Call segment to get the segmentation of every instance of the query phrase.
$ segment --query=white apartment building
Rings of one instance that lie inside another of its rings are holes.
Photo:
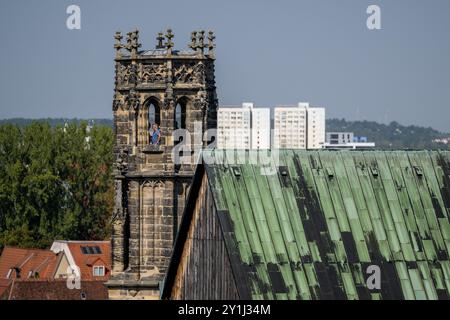
[[[219,107],[218,114],[217,139],[217,149],[270,149],[270,108],[254,108],[253,103],[243,103],[241,107]]]
[[[323,148],[325,141],[325,109],[323,108],[310,107],[308,103],[299,103],[297,107],[286,107],[284,106],[276,107],[274,113],[274,138],[273,149],[319,149]]]
[[[320,149],[324,147],[325,143],[325,108],[321,108],[315,107],[313,108],[308,106],[306,107],[307,113],[307,149]]]
[[[270,126],[271,128],[270,119],[270,108],[252,108],[251,119],[251,149],[255,149],[259,150],[264,149],[270,149],[271,145],[271,133]]]
[[[307,123],[306,116],[306,108],[302,107],[285,107],[280,106],[275,108],[274,113],[274,138],[273,149],[306,149],[307,144],[306,131]]]

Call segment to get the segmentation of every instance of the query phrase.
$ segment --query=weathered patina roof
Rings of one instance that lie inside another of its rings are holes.
[[[229,256],[239,257],[232,264],[233,271],[240,283],[238,287],[246,289],[252,299],[448,299],[450,295],[450,221],[450,152],[414,151],[355,151],[296,151],[286,150],[270,153],[273,162],[272,171],[256,160],[259,156],[264,163],[264,152],[229,152],[214,150],[203,153],[204,159],[216,162],[205,165],[209,183],[212,190]],[[381,267],[381,290],[369,290],[366,283],[368,277],[367,268],[372,265]],[[245,163],[234,163],[236,158],[246,158]]]

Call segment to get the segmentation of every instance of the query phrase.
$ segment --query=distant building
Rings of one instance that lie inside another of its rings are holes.
[[[284,149],[288,148],[293,149],[306,149],[307,143],[306,130],[307,126],[306,113],[306,108],[298,106],[298,108],[294,107],[276,107],[274,111],[274,136],[273,149]]]
[[[326,143],[333,144],[333,145],[342,144],[352,143],[353,142],[354,134],[353,132],[327,132],[326,135]]]
[[[328,149],[368,149],[376,147],[374,142],[368,142],[368,138],[363,136],[361,137],[355,136],[353,132],[326,132],[326,139],[325,148]]]
[[[252,108],[251,127],[251,149],[261,150],[264,149],[270,149],[271,145],[270,115],[270,108]]]
[[[446,145],[450,143],[450,137],[446,138],[438,138],[433,140],[434,143],[442,144]]]
[[[325,139],[325,108],[309,107],[309,104],[305,104],[306,111],[307,117],[307,149],[321,149],[324,147]]]
[[[325,108],[310,107],[308,103],[299,103],[297,107],[287,106],[276,107],[274,113],[274,138],[273,149],[322,149],[325,142]]]
[[[242,108],[234,107],[219,107],[218,111],[217,144],[218,149],[251,149],[251,108],[244,104]]]
[[[270,149],[270,108],[254,108],[253,103],[243,103],[241,107],[219,107],[218,111],[217,146],[218,149],[239,149],[243,150],[248,149]]]

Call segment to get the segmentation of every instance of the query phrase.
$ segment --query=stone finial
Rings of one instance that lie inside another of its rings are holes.
[[[197,47],[197,51],[201,53],[203,53],[203,51],[205,47],[204,40],[205,31],[203,30],[201,30],[197,32],[197,40],[198,42]]]
[[[194,31],[192,32],[191,33],[191,41],[189,45],[188,46],[195,51],[197,48],[197,33],[198,32]]]
[[[157,39],[157,42],[156,49],[163,49],[165,47],[163,43],[164,38],[165,40],[163,32],[159,32],[156,39]]]
[[[167,29],[166,34],[165,36],[167,40],[165,44],[166,48],[167,48],[168,54],[170,54],[172,53],[172,49],[174,45],[174,44],[172,40],[174,38],[174,34],[172,33],[172,29],[168,28],[170,29]]]
[[[122,43],[121,41],[123,38],[122,33],[119,31],[117,31],[114,36],[115,40],[114,48],[116,49],[116,57],[120,57],[121,55],[121,49],[125,47]]]
[[[214,41],[216,37],[215,36],[213,31],[209,31],[208,34],[208,45],[209,55],[213,57],[214,55],[214,49],[216,45],[215,45]]]
[[[136,55],[138,51],[138,50],[141,46],[141,44],[139,42],[139,32],[136,28],[135,30],[127,33],[127,40],[126,49],[130,51],[132,55]]]

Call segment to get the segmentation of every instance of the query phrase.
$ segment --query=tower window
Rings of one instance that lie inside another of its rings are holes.
[[[148,117],[149,127],[150,129],[152,125],[156,123],[156,124],[160,125],[160,114],[158,105],[154,103],[150,103],[148,109]]]
[[[159,144],[159,138],[157,138],[157,143],[153,141],[155,138],[153,128],[154,130],[154,126],[156,123],[156,128],[160,128],[160,109],[158,104],[157,101],[151,100],[148,103],[148,122],[146,127],[145,124],[142,125],[140,130],[146,130],[141,134],[145,135],[143,142],[144,145],[152,144]]]
[[[177,103],[174,112],[174,129],[176,130],[178,129],[186,129],[186,114],[187,102],[187,98],[183,97],[177,101]],[[176,132],[173,137],[174,139],[174,143],[175,145],[179,143],[184,140],[184,136],[185,134],[184,130],[182,131],[184,132]]]
[[[175,129],[185,129],[186,127],[186,112],[187,102],[185,98],[181,98],[178,102],[175,109],[175,118],[174,125]]]
[[[175,129],[179,129],[182,128],[182,109],[180,104],[178,104],[176,105],[175,116]]]

